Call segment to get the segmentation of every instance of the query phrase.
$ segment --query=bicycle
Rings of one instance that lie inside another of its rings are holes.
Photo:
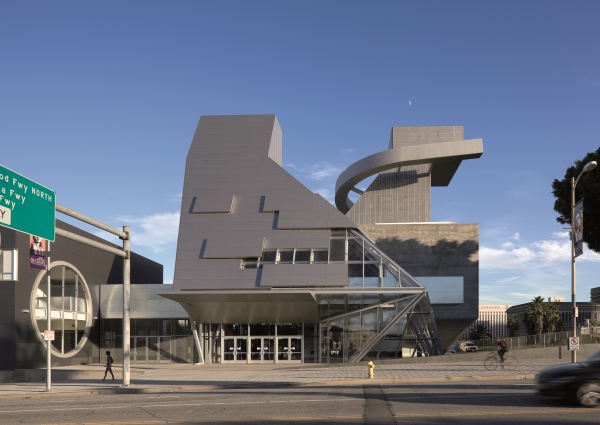
[[[516,364],[514,360],[510,359],[508,353],[504,353],[504,361],[501,360],[500,357],[496,351],[491,351],[488,355],[484,360],[484,364],[485,368],[489,371],[493,371],[500,367],[506,370],[513,370],[516,368]]]

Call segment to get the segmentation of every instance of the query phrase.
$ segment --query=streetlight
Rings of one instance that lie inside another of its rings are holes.
[[[577,317],[576,292],[576,282],[575,253],[575,188],[580,178],[584,173],[594,169],[597,165],[597,161],[589,161],[584,167],[577,177],[571,179],[571,268],[572,280],[571,284],[572,288],[572,304],[573,310],[572,315],[573,337],[577,337],[576,315]],[[576,363],[576,350],[571,350],[571,359],[572,363]]]

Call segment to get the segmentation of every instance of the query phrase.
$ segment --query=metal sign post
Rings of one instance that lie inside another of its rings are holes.
[[[47,243],[47,305],[47,330],[49,334],[52,328],[51,323],[51,295],[50,256],[50,240]],[[51,340],[47,338],[46,350],[47,348],[47,368],[46,387],[45,391],[48,392],[51,390]]]
[[[130,236],[130,226],[123,226],[123,232],[127,235],[123,238],[123,249],[127,255],[124,257],[123,272],[123,386],[130,386]]]

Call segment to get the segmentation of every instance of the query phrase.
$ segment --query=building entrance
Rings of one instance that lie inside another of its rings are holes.
[[[145,336],[137,336],[131,338],[131,361],[136,364],[153,363],[170,363],[171,337]]]
[[[274,362],[275,348],[274,338],[251,338],[251,362],[259,362],[263,361]]]
[[[226,337],[223,339],[224,353],[224,361],[238,361],[247,362],[247,337]]]
[[[278,361],[302,362],[302,338],[298,337],[278,337]]]
[[[223,337],[223,362],[274,362],[277,358],[277,362],[302,362],[302,337]]]

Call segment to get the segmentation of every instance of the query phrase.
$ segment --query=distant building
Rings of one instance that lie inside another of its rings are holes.
[[[548,297],[547,301],[550,302],[564,302],[564,297]]]
[[[477,321],[470,326],[463,336],[464,339],[468,339],[470,332],[478,325],[484,325],[491,333],[491,338],[502,338],[507,336],[507,309],[511,306],[507,305],[479,305],[479,312]]]
[[[586,321],[593,322],[600,322],[600,303],[588,302],[577,302],[578,312],[577,322],[577,327],[586,326]],[[571,302],[554,302],[558,307],[562,322],[563,328],[556,331],[563,331],[572,330],[573,327],[572,320],[573,307]],[[507,310],[507,316],[510,317],[517,314],[522,324],[523,322],[525,313],[531,304],[531,302],[510,307]],[[521,328],[524,329],[524,324]]]
[[[600,287],[596,287],[598,288],[592,288],[591,291],[591,302],[598,303],[600,303]]]

